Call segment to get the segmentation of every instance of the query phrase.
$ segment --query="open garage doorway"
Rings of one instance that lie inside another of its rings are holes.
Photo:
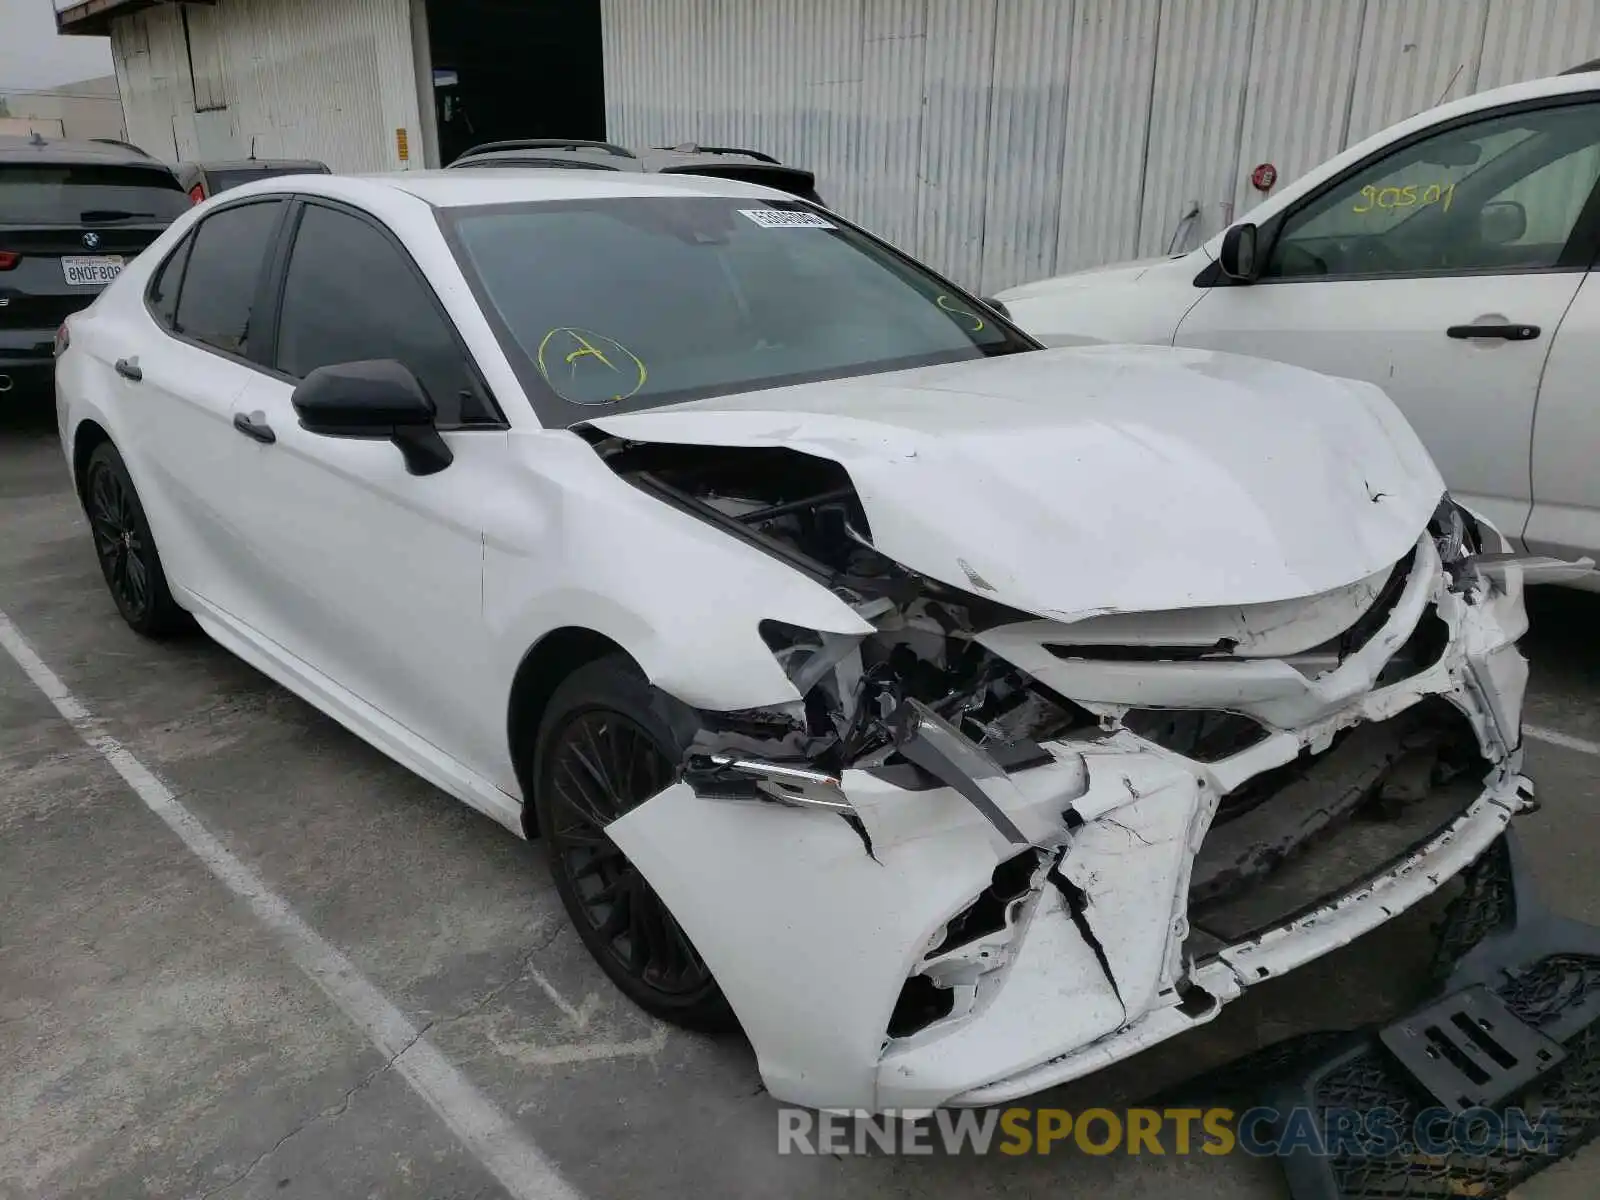
[[[503,139],[563,137],[603,140],[605,132],[600,0],[426,0],[440,163],[445,166],[474,144]]]

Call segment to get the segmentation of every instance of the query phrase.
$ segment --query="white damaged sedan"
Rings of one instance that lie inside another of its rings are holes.
[[[772,190],[704,178],[458,170],[367,179],[287,177],[237,190],[186,215],[57,338],[60,434],[113,599],[134,629],[158,637],[190,622],[423,777],[520,834],[543,836],[560,898],[600,967],[649,1012],[692,1027],[742,1026],[775,1097],[824,1108],[878,1110],[995,1103],[1079,1076],[1209,1020],[1245,989],[1348,943],[1448,883],[1533,802],[1521,765],[1523,576],[1501,535],[1451,500],[1419,440],[1377,387],[1225,354],[1141,348],[1042,350],[979,301],[835,216]]]

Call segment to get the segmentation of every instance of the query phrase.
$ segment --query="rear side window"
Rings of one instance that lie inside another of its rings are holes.
[[[354,216],[315,204],[305,208],[290,260],[279,322],[277,367],[288,376],[302,378],[319,367],[387,358],[403,363],[418,377],[435,403],[440,427],[497,422],[482,399],[474,374],[448,320],[404,251],[374,226]]]
[[[266,201],[227,208],[204,220],[193,234],[176,310],[175,331],[221,351],[247,357],[251,349],[252,315],[263,265],[283,209],[283,201]]]
[[[160,323],[170,329],[175,326],[179,293],[185,269],[195,238],[191,235],[185,238],[156,273],[150,286],[148,297],[152,313]]]
[[[124,221],[173,221],[190,207],[187,196],[169,170],[134,165],[98,164],[0,163],[0,224],[72,225]]]

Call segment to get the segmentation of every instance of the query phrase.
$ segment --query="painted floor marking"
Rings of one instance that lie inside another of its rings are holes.
[[[99,753],[156,816],[166,824],[222,884],[246,903],[258,920],[280,938],[295,963],[361,1031],[462,1144],[516,1200],[581,1200],[581,1194],[564,1180],[556,1166],[425,1037],[423,1033],[338,950],[313,929],[253,871],[237,858],[76,698],[34,650],[5,613],[0,610],[0,644],[86,744]]]
[[[1593,756],[1600,757],[1600,743],[1576,737],[1538,726],[1524,725],[1523,730],[1524,736],[1556,746]]]

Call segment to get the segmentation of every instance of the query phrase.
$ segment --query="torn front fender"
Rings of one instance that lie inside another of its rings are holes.
[[[680,782],[608,825],[607,833],[660,894],[713,972],[752,1043],[768,1090],[790,1102],[825,1108],[875,1108],[877,1066],[894,1006],[917,957],[945,922],[986,885],[1000,857],[968,821],[880,850],[874,860],[847,821],[814,811],[771,804],[705,799]]]

